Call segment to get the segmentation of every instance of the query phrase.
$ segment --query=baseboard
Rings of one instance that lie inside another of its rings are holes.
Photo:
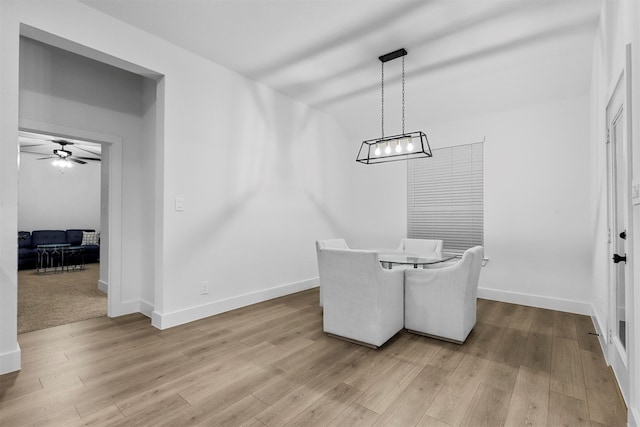
[[[477,296],[480,298],[510,303],[548,309],[567,312],[584,315],[592,315],[592,305],[589,303],[527,294],[511,292],[500,290],[484,288],[478,288]]]
[[[124,301],[114,305],[118,306],[116,311],[114,308],[108,313],[108,317],[117,317],[130,314],[135,313],[141,312],[141,300],[130,300],[128,301]]]
[[[152,317],[152,313],[154,308],[153,304],[147,302],[143,300],[142,299],[139,303],[139,312],[150,318]]]
[[[598,335],[598,340],[600,344],[602,353],[605,359],[605,361],[609,366],[609,362],[607,359],[608,355],[607,346],[607,337],[606,328],[604,327],[595,311],[595,309],[592,305],[592,312],[591,316],[593,324],[594,324],[595,330]]]
[[[629,409],[628,420],[628,426],[631,427],[640,427],[640,415],[637,410],[637,408],[631,408]]]
[[[152,325],[161,330],[176,326],[211,316],[246,306],[276,298],[309,289],[313,288],[318,286],[318,278],[313,278],[306,280],[283,285],[239,296],[188,308],[183,310],[166,313],[159,313],[155,311],[151,312]]]
[[[0,375],[21,370],[21,351],[20,347],[18,343],[16,343],[16,350],[0,354]]]
[[[104,281],[100,280],[98,282],[98,290],[106,294],[108,294],[108,283]]]

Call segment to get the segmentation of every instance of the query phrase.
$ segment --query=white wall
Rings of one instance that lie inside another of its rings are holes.
[[[632,175],[634,180],[640,179],[640,121],[637,117],[640,106],[640,27],[640,3],[625,1],[607,1],[603,3],[599,32],[595,42],[592,81],[591,137],[590,144],[592,173],[590,182],[591,194],[590,219],[593,236],[591,244],[594,248],[592,263],[592,285],[594,315],[601,329],[605,334],[610,327],[607,318],[608,314],[609,292],[608,287],[610,262],[607,246],[607,173],[605,136],[606,132],[606,106],[614,85],[624,68],[625,58],[625,47],[629,42],[632,47],[632,97],[626,108],[632,108],[633,119],[632,126]],[[627,316],[630,326],[627,347],[629,363],[630,385],[628,420],[630,426],[640,426],[640,309],[640,207],[636,204],[633,208],[633,216],[631,225],[633,229],[633,283],[630,287],[631,293],[625,297],[631,302],[631,309]],[[607,340],[602,340],[606,356],[608,348]]]
[[[85,124],[100,128],[91,130],[122,137],[125,160],[123,167],[123,264],[121,276],[123,298],[138,298],[140,309],[152,303],[154,324],[162,328],[318,284],[314,244],[315,239],[341,236],[350,228],[345,213],[351,203],[348,169],[352,167],[354,158],[342,131],[333,119],[219,66],[76,2],[63,2],[0,2],[0,33],[2,72],[0,79],[2,94],[1,140],[3,156],[0,160],[2,219],[0,227],[2,261],[0,357],[5,361],[1,370],[13,370],[19,350],[15,333],[15,248],[17,189],[17,170],[9,155],[16,151],[18,117],[4,111],[18,111],[18,97],[11,95],[17,88],[19,22],[86,47],[81,50],[131,70],[152,70],[154,75],[162,75],[155,98],[143,89],[141,99],[157,103],[158,118],[146,106],[124,111],[106,107],[90,97],[69,99],[47,91],[35,91],[21,96],[42,98],[33,104],[42,119],[79,127]],[[177,212],[174,208],[175,197],[184,197],[185,211]],[[200,287],[203,280],[209,281],[209,295],[200,295]],[[147,130],[156,129],[156,137],[149,140]],[[33,110],[20,106],[22,116]],[[101,122],[97,120],[98,114],[108,114]],[[143,235],[154,229],[152,236]]]
[[[30,231],[42,229],[56,229],[63,230],[72,228],[91,229],[100,230],[100,162],[88,162],[84,165],[78,165],[62,170],[51,165],[51,160],[36,160],[42,155],[21,154],[20,160],[19,193],[19,205],[18,228],[25,231]]]
[[[484,145],[485,255],[491,260],[482,270],[479,295],[487,298],[590,314],[590,291],[591,231],[587,217],[589,197],[589,153],[586,146],[589,136],[589,101],[588,96],[554,101],[461,121],[442,123],[430,127],[430,136],[442,146],[463,144],[486,140]]]

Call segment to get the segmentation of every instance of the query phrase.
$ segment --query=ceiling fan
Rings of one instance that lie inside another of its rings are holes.
[[[37,160],[55,159],[52,163],[54,166],[63,167],[70,167],[72,166],[71,162],[79,164],[85,164],[89,161],[101,161],[101,154],[78,146],[75,147],[94,156],[93,157],[79,156],[75,155],[66,147],[70,146],[75,144],[70,141],[60,139],[48,140],[55,144],[59,144],[60,148],[53,149],[53,155],[38,158]],[[43,153],[35,151],[24,150],[24,148],[35,147],[45,145],[43,144],[33,144],[29,145],[21,145],[21,151],[25,153],[39,154],[43,154]]]

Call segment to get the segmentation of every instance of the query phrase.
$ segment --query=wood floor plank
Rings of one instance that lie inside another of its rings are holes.
[[[583,400],[575,398],[551,391],[550,396],[549,411],[547,425],[552,426],[580,426],[589,427],[590,425],[587,403]]]
[[[523,366],[519,370],[515,386],[512,395],[505,423],[508,426],[524,425],[533,427],[537,426],[542,427],[547,426],[548,410],[550,391],[549,378],[548,374],[527,368]]]
[[[451,372],[455,371],[465,355],[465,354],[460,351],[460,346],[456,344],[441,342],[440,345],[440,349],[432,359],[431,358],[428,364],[441,369],[447,370]]]
[[[586,396],[584,379],[580,352],[577,340],[557,337],[553,337],[553,341],[551,367],[551,375],[550,390],[559,393],[579,399],[586,400]]]
[[[601,351],[600,343],[591,317],[587,316],[578,316],[576,319],[576,326],[577,338],[579,343],[580,349],[590,351],[599,354]]]
[[[330,423],[326,424],[327,427],[341,427],[345,426],[354,427],[365,427],[374,425],[379,416],[378,414],[370,410],[355,403],[353,403],[347,406],[346,410],[341,413],[333,419]]]
[[[417,427],[451,427],[450,425],[443,422],[425,414],[421,419],[416,426]]]
[[[117,425],[125,420],[124,416],[118,409],[115,405],[112,405],[81,419],[77,423],[78,426],[110,426]]]
[[[466,354],[459,366],[449,377],[443,387],[427,410],[426,414],[430,416],[453,426],[459,426],[466,413],[460,408],[468,408],[489,364],[488,360],[475,357]]]
[[[518,368],[502,363],[491,361],[483,378],[482,383],[487,386],[502,390],[506,392],[511,393],[514,389],[518,373]]]
[[[479,358],[491,360],[507,328],[490,324],[477,323],[475,327],[471,332],[466,341],[460,348],[460,352]]]
[[[452,426],[493,421],[499,425],[559,425],[563,424],[624,425],[625,408],[595,336],[582,333],[593,327],[589,317],[486,300],[478,300],[478,323],[464,345],[457,345],[401,331],[377,351],[328,336],[322,330],[322,310],[318,305],[318,289],[312,289],[164,330],[153,329],[148,318],[138,313],[117,318],[98,318],[19,335],[23,359],[23,371],[0,376],[0,412],[3,425],[73,426],[90,425],[187,425],[282,426],[288,423],[312,425],[387,425]]]
[[[511,396],[512,394],[495,388],[480,384],[472,400],[464,418],[460,425],[472,427],[491,427],[504,425]]]
[[[590,420],[611,426],[625,426],[627,423],[627,409],[616,395],[617,393],[617,386],[616,381],[612,374],[611,369],[607,367],[603,357],[597,353],[587,350],[581,350],[581,358],[583,367]]]
[[[305,427],[311,425],[318,425],[330,422],[342,414],[362,393],[361,391],[344,383],[341,383],[326,393],[297,415],[285,425],[290,427],[298,426]]]
[[[479,323],[483,323],[501,327],[507,326],[511,321],[516,312],[518,306],[514,304],[502,303],[495,301],[490,301],[486,300],[486,307],[483,311],[479,311],[477,319]]]
[[[253,416],[263,410],[267,405],[263,402],[253,396],[249,395],[219,412],[214,413],[211,417],[204,419],[204,424],[212,426],[237,426],[243,423],[254,419]]]
[[[403,426],[416,425],[425,413],[446,382],[451,372],[429,365],[427,365],[405,389],[402,393],[400,393],[393,404],[384,411],[375,424],[382,427],[387,426]]]
[[[360,398],[355,402],[381,415],[389,406],[405,389],[415,378],[422,370],[422,366],[420,366],[401,361],[398,361],[388,372],[384,377],[380,377],[376,382],[366,389]]]
[[[527,334],[533,324],[536,309],[532,307],[517,305],[514,313],[508,326],[509,328],[517,330],[525,334]]]
[[[556,311],[553,314],[554,323],[553,328],[553,333],[554,337],[557,337],[570,339],[577,340],[576,325],[576,315],[569,313]]]
[[[531,369],[549,374],[551,370],[552,347],[553,339],[551,334],[540,333],[536,332],[531,332],[528,337],[525,347],[522,365]]]
[[[184,396],[182,391],[180,394],[191,406],[184,409],[162,419],[159,425],[171,426],[197,424],[203,423],[208,424],[208,420],[225,409],[231,407],[249,397],[246,402],[260,402],[260,405],[251,403],[253,409],[255,407],[265,405],[242,421],[246,421],[257,413],[263,410],[267,405],[262,402],[258,399],[250,395],[254,386],[268,380],[271,376],[283,374],[274,368],[268,369],[258,368],[258,370],[245,375],[230,383],[216,387],[207,394],[201,395],[196,399],[192,396]],[[211,410],[215,407],[215,411]]]

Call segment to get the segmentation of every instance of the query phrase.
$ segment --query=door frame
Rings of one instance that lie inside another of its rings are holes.
[[[605,356],[615,375],[622,395],[628,407],[630,395],[630,360],[629,355],[635,352],[630,348],[634,345],[632,335],[634,324],[633,312],[632,308],[633,300],[632,286],[634,282],[634,254],[633,205],[631,196],[633,180],[632,130],[631,99],[631,56],[630,45],[626,45],[625,65],[608,93],[607,101],[605,109],[605,125],[607,149],[607,183],[608,243],[607,254],[608,278],[607,293],[608,297],[607,310],[607,319]],[[627,238],[626,243],[625,286],[625,304],[626,340],[624,349],[619,341],[615,332],[617,328],[616,273],[612,259],[615,249],[614,241],[617,237],[612,227],[616,218],[616,202],[613,198],[613,192],[615,152],[611,138],[611,124],[621,115],[624,120],[623,127],[623,141],[619,147],[623,149],[624,175],[625,188],[617,195],[622,197]]]
[[[102,149],[101,174],[101,210],[100,217],[101,231],[100,266],[100,277],[96,286],[105,291],[106,286],[108,300],[107,315],[113,317],[128,313],[121,301],[122,289],[121,273],[122,269],[122,169],[122,138],[115,136],[64,126],[24,119],[19,120],[19,130],[56,136],[62,138],[78,139],[101,144]]]

